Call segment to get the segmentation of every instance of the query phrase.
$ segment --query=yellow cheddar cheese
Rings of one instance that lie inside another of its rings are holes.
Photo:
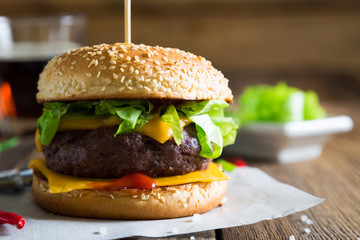
[[[41,143],[40,140],[40,136],[39,131],[37,128],[35,135],[35,144],[38,152],[43,152],[43,148]]]
[[[46,167],[44,159],[33,159],[29,164],[29,168],[35,168],[39,170],[48,180],[50,193],[59,193],[68,192],[73,190],[86,189],[91,189],[88,183],[101,182],[107,182],[115,179],[83,178],[65,175],[57,173],[50,169]],[[222,181],[230,179],[226,174],[221,171],[214,163],[210,163],[209,167],[203,171],[197,171],[182,175],[168,177],[154,178],[154,180],[158,186],[165,186],[178,185],[195,182],[203,182]]]
[[[162,121],[160,117],[157,117],[152,119],[146,124],[142,127],[141,133],[152,138],[161,143],[163,143],[167,141],[173,134],[172,130],[170,126],[170,125]]]

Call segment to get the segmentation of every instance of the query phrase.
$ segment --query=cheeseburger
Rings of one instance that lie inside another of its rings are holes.
[[[161,219],[187,216],[208,211],[219,205],[226,192],[226,183],[227,177],[211,160],[220,156],[223,147],[234,142],[237,128],[232,119],[224,117],[223,110],[233,98],[227,79],[206,60],[202,57],[178,49],[129,44],[118,43],[111,45],[103,44],[71,50],[58,57],[54,57],[46,66],[40,76],[38,84],[37,102],[44,104],[42,116],[38,120],[38,129],[36,135],[36,144],[38,149],[43,152],[45,158],[32,160],[29,166],[34,169],[32,191],[35,201],[42,207],[51,212],[71,216],[112,219]]]

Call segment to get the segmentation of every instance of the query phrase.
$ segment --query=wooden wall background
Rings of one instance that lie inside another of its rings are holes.
[[[269,0],[265,1],[255,0],[133,0],[132,7],[132,42],[175,47],[187,50],[206,57],[230,79],[230,83],[236,95],[246,84],[265,83],[274,83],[282,79],[295,86],[318,91],[322,99],[338,100],[360,96],[360,0]],[[67,13],[83,13],[87,18],[87,25],[84,43],[88,45],[104,42],[111,43],[123,40],[123,0],[0,0],[0,14],[12,17],[39,16]]]

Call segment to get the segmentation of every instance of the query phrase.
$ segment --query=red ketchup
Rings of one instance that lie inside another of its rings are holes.
[[[141,189],[150,190],[158,185],[157,184],[152,178],[151,178],[143,174],[137,173],[131,173],[133,174],[128,174],[122,177],[112,181],[108,182],[100,182],[92,183],[88,184],[88,185],[97,190],[102,191],[114,191],[124,189]]]

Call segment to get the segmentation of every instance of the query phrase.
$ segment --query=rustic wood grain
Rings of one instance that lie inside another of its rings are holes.
[[[125,238],[123,239],[130,240],[155,240],[159,239],[164,240],[187,240],[195,238],[197,240],[216,240],[215,230],[211,230],[213,231],[207,231],[195,233],[178,235],[168,237],[164,238],[157,238],[141,237],[135,238],[137,237]]]

